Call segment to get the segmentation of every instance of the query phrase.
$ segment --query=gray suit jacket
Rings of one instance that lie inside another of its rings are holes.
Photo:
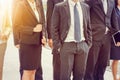
[[[53,12],[52,19],[52,33],[53,45],[55,49],[56,50],[61,47],[61,46],[66,38],[67,35],[70,27],[71,22],[70,15],[69,6],[68,1],[64,1],[66,2],[63,2],[56,4]],[[87,42],[88,46],[91,46],[92,42],[92,33],[90,24],[89,9],[88,5],[82,2],[81,3],[83,14],[83,23],[84,31],[85,41]]]

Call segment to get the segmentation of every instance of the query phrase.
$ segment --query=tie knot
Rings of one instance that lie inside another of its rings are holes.
[[[76,2],[74,6],[77,7],[77,3]]]
[[[74,10],[77,10],[77,2],[74,6]]]

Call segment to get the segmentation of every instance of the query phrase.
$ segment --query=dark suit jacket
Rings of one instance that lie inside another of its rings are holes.
[[[47,21],[47,27],[48,39],[49,39],[53,38],[51,36],[51,18],[55,4],[59,3],[60,2],[65,1],[63,0],[48,0],[47,3],[47,15],[46,13]]]
[[[40,44],[41,42],[42,34],[43,36],[45,31],[45,28],[44,30],[45,26],[45,21],[43,9],[42,0],[36,0],[36,5],[39,15],[39,19],[40,21],[37,20],[35,15],[32,9],[27,1],[28,0],[23,0],[19,2],[17,7],[16,10],[14,19],[13,23],[13,27],[14,39],[15,45],[18,44],[22,43],[25,44]],[[43,28],[43,30],[42,32],[38,33],[40,32],[33,32],[33,28],[38,24],[42,24]],[[43,34],[41,33],[43,32]]]
[[[61,47],[61,46],[66,38],[67,35],[70,27],[71,21],[69,6],[68,1],[63,2],[59,3],[56,5],[55,6],[52,17],[52,33],[53,45],[55,49],[56,50]],[[92,38],[92,33],[90,23],[89,12],[89,8],[87,4],[83,3],[81,3],[81,5],[83,13],[83,23],[84,31],[85,41],[87,42],[88,46],[91,46]]]
[[[116,7],[117,16],[119,29],[120,31],[120,10],[117,8]]]
[[[110,29],[111,33],[114,33],[118,28],[116,15],[115,6],[114,0],[108,0],[108,9],[107,14],[105,14],[102,2],[102,0],[86,0],[86,3],[88,3],[90,7],[90,14],[91,24],[92,30],[93,40],[97,40],[98,41],[102,39],[105,34],[106,26]]]

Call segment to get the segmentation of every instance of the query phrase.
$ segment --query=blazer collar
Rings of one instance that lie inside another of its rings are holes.
[[[67,15],[66,15],[68,19],[68,26],[70,26],[71,21],[70,14],[70,10],[68,0],[66,0],[63,4],[63,6],[65,10]]]
[[[105,14],[103,5],[102,0],[98,0],[98,1],[100,4],[101,8],[105,15],[109,14],[109,10],[110,10],[112,5],[110,4],[114,3],[110,1],[112,0],[107,0],[107,13]]]
[[[111,0],[107,0],[108,4],[108,8],[106,16],[108,13],[109,15],[110,10],[112,9],[113,5],[114,2]]]
[[[36,21],[38,21],[35,14],[29,4],[27,0],[24,0],[25,4],[26,7],[28,11],[29,11]],[[36,5],[37,7],[37,4]]]
[[[85,8],[86,8],[82,2],[80,3],[81,7],[83,16],[83,28],[86,23],[86,18],[87,12]]]
[[[39,2],[42,0],[36,0],[36,6],[39,16],[39,23],[41,19],[42,16],[43,18],[41,9],[42,7],[41,8],[42,5],[41,4],[43,3]]]

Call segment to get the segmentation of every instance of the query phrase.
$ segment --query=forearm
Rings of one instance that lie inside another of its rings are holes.
[[[47,3],[47,15],[46,13],[47,19],[47,27],[48,39],[51,39],[52,38],[51,34],[52,36],[51,31],[51,20],[53,12],[54,6],[54,2],[52,0],[48,0]]]

